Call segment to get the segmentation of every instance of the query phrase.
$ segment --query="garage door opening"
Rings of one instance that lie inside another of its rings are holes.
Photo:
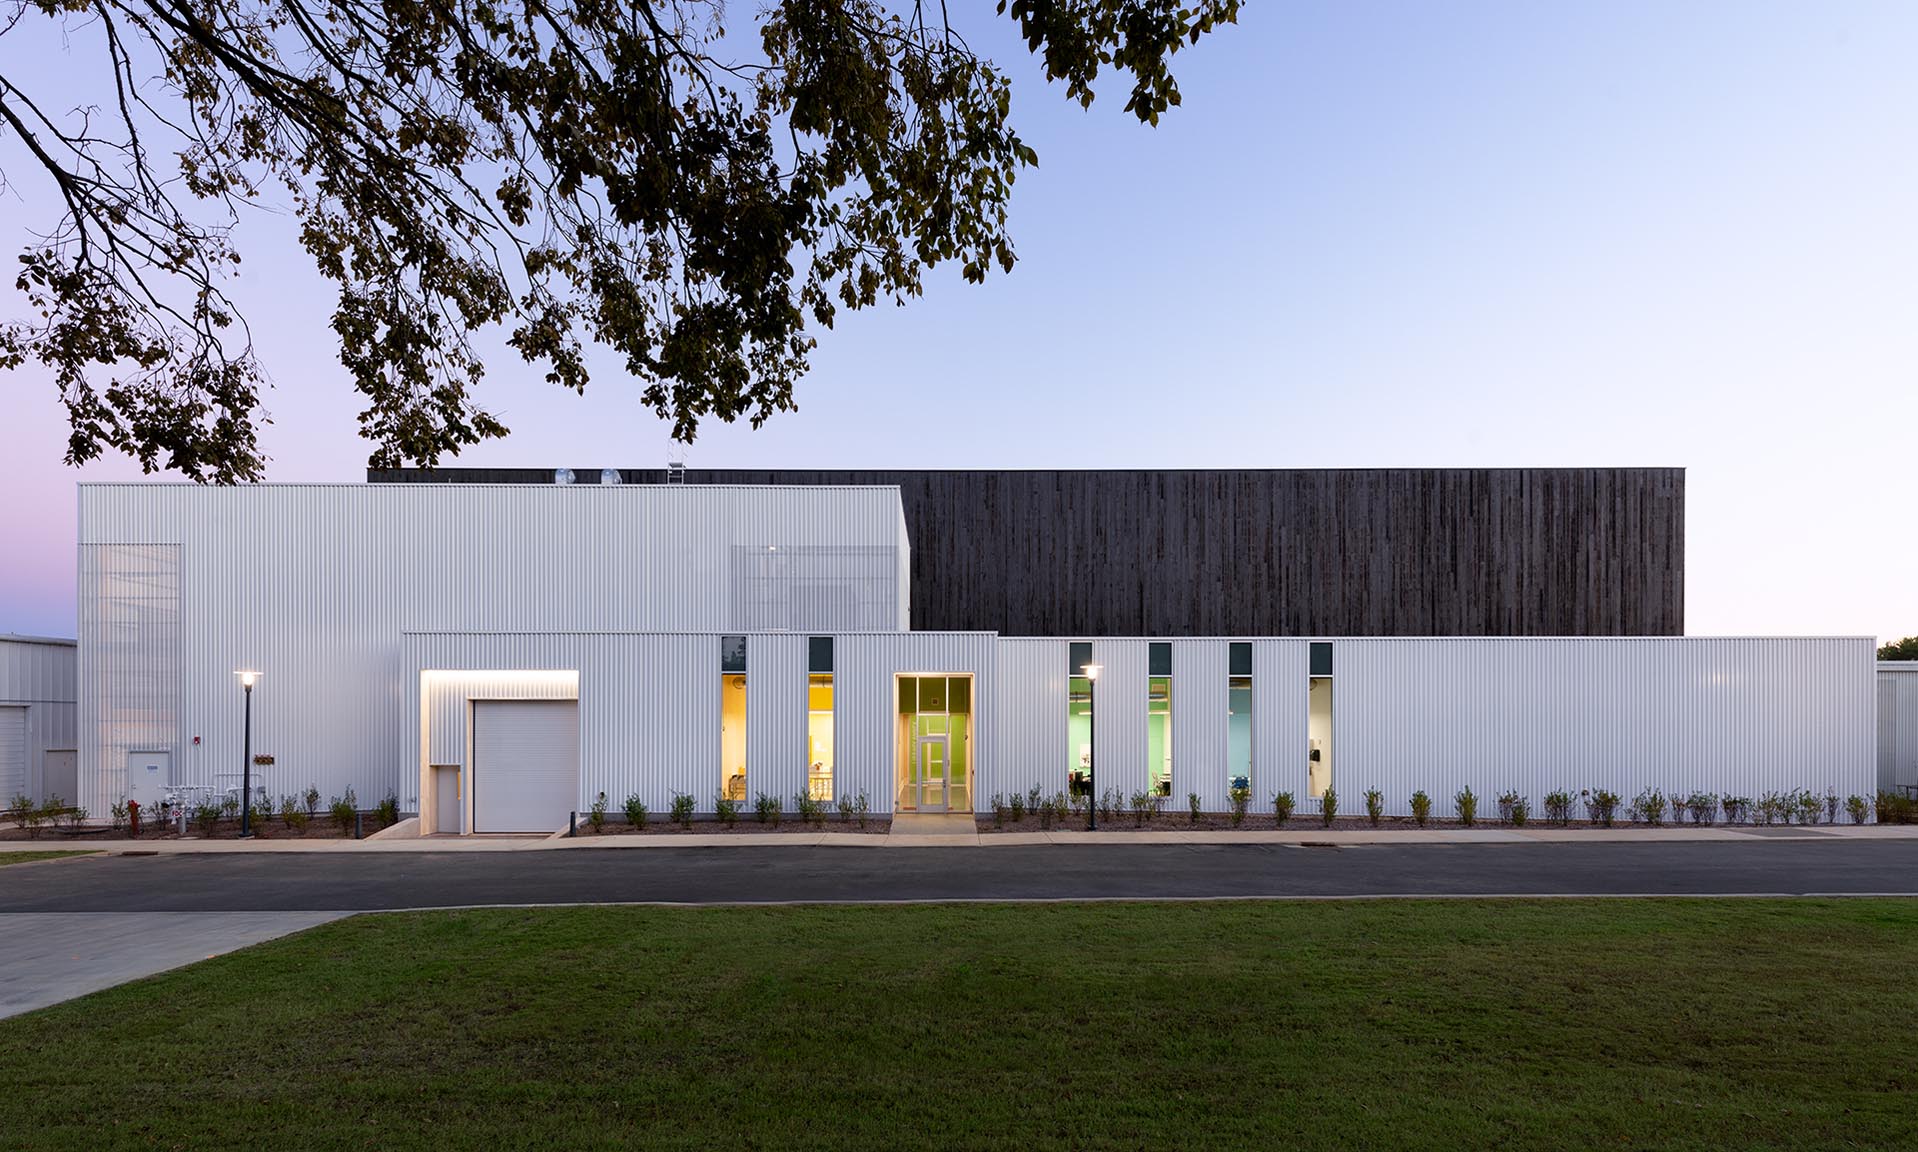
[[[475,833],[553,832],[565,827],[578,801],[578,706],[575,700],[473,701],[472,788]]]

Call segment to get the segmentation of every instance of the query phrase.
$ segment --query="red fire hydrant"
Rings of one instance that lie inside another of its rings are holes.
[[[139,836],[139,825],[140,807],[137,801],[129,801],[127,807],[128,811],[130,835],[133,839]]]

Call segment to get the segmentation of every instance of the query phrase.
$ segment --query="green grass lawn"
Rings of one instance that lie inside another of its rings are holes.
[[[1918,902],[1855,900],[1247,903],[484,911],[359,917],[0,1024],[0,1145],[31,1147],[533,1148],[707,1147],[1190,1148],[1918,1148]]]
[[[24,863],[41,860],[90,855],[98,854],[92,850],[24,850],[20,851],[0,851],[0,866]]]

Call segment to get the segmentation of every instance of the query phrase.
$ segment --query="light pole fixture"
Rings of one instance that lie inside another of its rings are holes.
[[[1102,668],[1100,664],[1089,662],[1082,669],[1089,686],[1088,695],[1089,747],[1087,772],[1088,831],[1096,831],[1097,794],[1096,789],[1096,683]]]
[[[234,672],[240,679],[243,687],[245,701],[243,739],[243,760],[240,838],[251,838],[250,821],[250,806],[251,794],[250,771],[252,760],[250,745],[251,719],[251,695],[255,683],[261,674],[256,670],[244,669]]]

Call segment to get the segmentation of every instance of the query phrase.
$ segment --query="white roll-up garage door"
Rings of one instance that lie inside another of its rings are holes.
[[[576,808],[578,785],[578,720],[576,700],[474,701],[473,765],[476,832],[552,832],[567,825],[568,814]]]
[[[18,706],[0,707],[0,808],[11,804],[13,798],[26,792],[27,787],[26,708]]]

